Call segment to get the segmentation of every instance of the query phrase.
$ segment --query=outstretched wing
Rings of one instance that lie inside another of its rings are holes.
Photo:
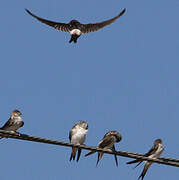
[[[25,9],[27,13],[31,15],[31,16],[35,18],[41,22],[50,26],[58,30],[60,30],[66,32],[70,32],[71,28],[69,24],[68,24],[57,22],[52,21],[41,18],[37,16],[32,13],[27,9]]]
[[[125,8],[122,12],[113,18],[102,22],[96,23],[85,24],[81,25],[81,28],[80,29],[82,33],[87,33],[96,31],[108,25],[109,25],[115,21],[121,16],[125,13],[126,9]]]

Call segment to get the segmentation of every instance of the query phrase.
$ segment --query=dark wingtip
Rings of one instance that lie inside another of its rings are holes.
[[[71,162],[72,159],[72,155],[71,153],[70,160]]]
[[[133,161],[129,161],[131,162],[127,162],[126,164],[133,164]]]
[[[119,16],[123,15],[126,11],[126,8],[125,8],[120,12]]]
[[[118,162],[117,157],[115,157],[116,167],[118,167]]]
[[[127,164],[131,164],[131,161],[127,162],[125,163]]]
[[[25,8],[25,11],[30,14],[30,11],[29,10]]]
[[[90,151],[89,153],[85,154],[85,158],[86,157],[96,152]]]
[[[79,161],[81,153],[81,149],[79,147],[77,157],[77,163]]]
[[[25,8],[25,11],[30,15],[34,17],[35,17],[35,15],[31,13],[28,9]]]
[[[84,155],[86,156],[84,157],[90,156],[88,155],[90,153],[88,153]]]
[[[99,160],[97,160],[96,167],[98,166]]]

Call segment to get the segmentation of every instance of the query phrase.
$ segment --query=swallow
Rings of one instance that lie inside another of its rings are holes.
[[[88,123],[84,121],[79,121],[78,123],[74,124],[74,125],[71,130],[69,134],[69,137],[70,143],[77,145],[83,145],[84,141],[85,142],[87,131],[88,133]],[[78,150],[77,161],[78,163],[81,153],[81,148],[72,147],[72,152],[70,158],[70,162],[72,159],[75,160],[76,153]]]
[[[115,152],[115,148],[114,144],[120,142],[122,139],[122,137],[120,133],[116,131],[110,131],[106,133],[103,138],[98,144],[97,148],[101,148],[105,150],[113,150],[111,151]],[[96,165],[97,166],[99,162],[102,158],[104,153],[102,152],[98,152],[98,157]],[[118,162],[117,157],[115,154],[114,156],[116,164],[116,166],[118,166]],[[92,151],[88,153],[85,156],[85,157],[90,155],[96,152],[97,151]]]
[[[80,36],[82,34],[93,32],[98,30],[108,25],[109,25],[115,21],[121,16],[125,13],[126,9],[124,9],[116,16],[108,20],[101,22],[96,23],[82,24],[78,21],[76,20],[72,20],[68,23],[64,23],[56,22],[41,18],[37,16],[31,12],[27,9],[25,9],[27,13],[41,22],[50,26],[58,30],[66,32],[69,32],[71,36],[71,38],[69,42],[70,43],[72,42],[77,43],[77,40]]]
[[[156,139],[154,142],[154,144],[152,148],[145,154],[143,155],[150,158],[159,158],[162,153],[164,149],[164,146],[161,139]],[[152,162],[147,161],[145,161],[144,160],[145,164],[142,172],[138,179],[139,180],[141,178],[143,180],[145,175],[146,175],[146,173],[149,168],[152,164]],[[142,160],[134,160],[126,163],[128,164],[139,163],[134,167],[136,167],[143,162]]]
[[[0,129],[2,130],[15,132],[18,134],[20,133],[16,132],[17,130],[24,125],[24,122],[21,117],[22,113],[18,110],[17,109],[13,111],[12,111],[11,115],[9,119]]]

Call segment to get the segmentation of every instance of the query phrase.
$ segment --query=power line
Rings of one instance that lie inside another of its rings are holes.
[[[8,131],[0,130],[0,137],[10,138],[23,140],[37,142],[41,143],[57,145],[61,146],[74,147],[79,147],[82,149],[90,150],[93,151],[106,153],[124,157],[132,158],[142,160],[147,160],[156,163],[163,164],[171,166],[179,167],[179,159],[167,158],[155,158],[157,159],[146,157],[146,156],[142,154],[134,153],[123,151],[117,151],[113,152],[109,150],[105,150],[100,148],[87,146],[85,145],[75,145],[70,143],[54,140],[50,140],[50,139],[33,136],[31,136],[24,134],[19,134],[14,132]]]

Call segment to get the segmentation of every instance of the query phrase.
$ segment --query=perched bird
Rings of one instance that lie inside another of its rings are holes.
[[[30,10],[25,9],[28,14],[29,14],[41,22],[53,27],[54,28],[58,30],[64,31],[65,32],[69,32],[71,34],[71,38],[69,42],[69,43],[73,42],[76,43],[78,38],[79,38],[81,34],[83,34],[96,31],[104,27],[105,26],[109,25],[115,21],[121,16],[125,13],[126,9],[123,9],[122,12],[113,18],[102,22],[86,24],[82,24],[78,21],[76,20],[72,20],[68,23],[64,23],[56,22],[44,19],[37,16],[29,11]]]
[[[146,157],[153,158],[159,158],[164,149],[164,147],[161,139],[156,139],[154,142],[154,144],[152,148],[145,154]],[[145,163],[144,168],[141,174],[138,179],[139,180],[141,178],[143,180],[146,173],[148,169],[152,164],[152,162],[146,161],[144,161]],[[128,164],[139,163],[134,167],[136,167],[143,162],[142,160],[134,160],[126,163]]]
[[[84,121],[80,121],[74,125],[71,130],[69,134],[70,143],[77,145],[83,145],[84,141],[85,142],[87,131],[88,133],[88,123]],[[70,158],[70,162],[72,159],[75,160],[75,158],[77,150],[78,150],[77,161],[78,163],[81,153],[81,148],[72,147],[72,152]]]
[[[106,133],[103,138],[98,144],[97,148],[101,148],[105,150],[110,150],[115,151],[115,147],[114,144],[121,141],[122,137],[117,131],[110,131]],[[100,160],[101,160],[104,153],[102,152],[98,152],[98,157],[96,165],[97,166]],[[88,153],[85,156],[85,157],[90,155],[96,152],[97,151],[92,151]],[[116,164],[116,166],[118,166],[118,162],[117,157],[118,156],[114,155]]]
[[[24,125],[24,122],[21,117],[21,112],[18,110],[14,110],[14,112],[13,110],[9,119],[0,129],[2,130],[16,132],[16,130],[17,130]]]

